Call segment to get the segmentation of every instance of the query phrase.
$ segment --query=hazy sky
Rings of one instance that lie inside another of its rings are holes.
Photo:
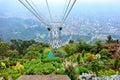
[[[90,15],[88,14],[93,15],[91,14],[98,15],[110,14],[119,16],[120,14],[120,0],[77,0],[77,1],[71,13],[72,15],[72,12],[75,16],[75,14],[80,15]],[[14,16],[21,17],[28,17],[32,15],[23,5],[22,6],[18,0],[0,0],[0,17],[14,17],[12,16],[16,17]],[[65,0],[48,0],[49,4],[51,8],[50,9],[55,12],[55,11],[60,10],[62,11],[63,9],[61,8],[64,8],[65,2]],[[32,0],[36,5],[36,6],[40,7],[40,11],[41,13],[45,12],[45,9],[47,12],[47,8],[46,10],[45,7],[47,5],[43,4],[46,1],[44,0]],[[60,7],[60,9],[57,8]]]

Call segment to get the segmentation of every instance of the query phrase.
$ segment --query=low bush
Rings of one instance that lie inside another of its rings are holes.
[[[33,59],[37,59],[40,58],[41,54],[37,51],[29,51],[25,54],[24,59],[29,59],[29,60]]]
[[[84,67],[80,66],[77,66],[73,68],[68,74],[71,79],[72,80],[77,80],[78,75],[82,74],[83,73],[87,73],[88,71],[88,69]]]
[[[53,64],[49,63],[44,63],[44,64],[40,61],[42,60],[31,60],[33,61],[29,61],[23,64],[24,66],[24,70],[25,68],[24,73],[25,74],[29,74],[27,75],[32,74],[49,74],[53,72],[54,70],[55,72],[55,66],[54,68]]]
[[[63,64],[57,62],[53,62],[54,67],[55,65],[56,71],[55,73],[58,74],[64,74],[65,73],[65,69]]]
[[[11,68],[7,68],[7,69],[0,70],[0,76],[4,77],[6,79],[4,80],[8,80],[8,79],[12,78],[12,80],[16,80],[16,78],[20,76],[21,74],[22,76],[22,73],[18,71]]]
[[[101,69],[98,73],[98,76],[104,76],[102,75],[107,76],[115,75],[117,73],[115,71],[111,69],[107,70],[102,69],[102,71]]]
[[[63,58],[55,57],[53,58],[46,58],[41,61],[45,62],[59,62],[63,61]]]

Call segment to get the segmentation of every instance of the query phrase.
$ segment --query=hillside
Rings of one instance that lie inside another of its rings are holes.
[[[42,38],[46,37],[47,32],[47,28],[46,30],[42,25],[41,27],[40,23],[34,20],[28,19],[13,18],[0,18],[0,35],[1,35],[0,37],[4,38],[5,41],[9,41],[11,39],[15,39],[13,38],[18,39],[24,39],[22,40],[27,39],[33,39],[38,40],[36,39],[42,40]]]
[[[67,21],[64,27],[63,28],[62,33],[62,37],[60,37],[60,39],[65,40],[70,37],[71,34],[73,36],[71,37],[75,40],[79,37],[83,39],[83,40],[90,41],[102,40],[104,41],[108,35],[112,35],[112,37],[116,39],[120,39],[120,29],[119,18],[113,19],[112,17],[106,18],[98,18],[98,19],[94,17],[95,18],[91,18],[81,17],[80,19],[76,19]],[[41,25],[39,21],[33,19],[29,19],[17,18],[13,17],[15,18],[0,18],[0,37],[4,39],[4,41],[9,41],[11,39],[19,39],[28,40],[33,39],[37,41],[44,41],[48,40],[48,32],[46,28],[42,25]]]

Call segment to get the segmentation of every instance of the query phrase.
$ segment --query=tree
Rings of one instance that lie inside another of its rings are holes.
[[[98,40],[100,41],[96,41],[95,45],[96,43],[96,52],[94,53],[99,53],[97,52],[101,51],[102,47],[102,41]]]
[[[102,49],[99,53],[101,56],[101,58],[105,59],[110,58],[110,51],[107,49]]]
[[[72,55],[77,51],[76,44],[74,43],[70,43],[72,44],[67,44],[64,48],[65,51],[67,52],[68,56]]]
[[[12,39],[11,42],[11,49],[16,50],[18,50],[19,54],[20,54],[24,55],[25,53],[24,52],[27,48],[33,44],[35,44],[35,41],[33,40],[23,40],[25,41],[21,40]]]
[[[41,54],[37,51],[29,51],[25,54],[24,58],[27,59],[31,60],[32,59],[39,59]]]
[[[6,55],[8,50],[10,49],[10,45],[6,42],[0,42],[0,55],[4,55],[5,56]]]
[[[43,53],[44,47],[40,44],[34,44],[30,46],[26,49],[27,50],[24,52],[28,53],[26,52],[33,51],[38,51],[39,53]]]
[[[4,41],[2,40],[4,39],[0,38],[0,42]]]
[[[109,35],[108,37],[107,35],[107,39],[106,42],[109,43],[113,40],[111,35]]]
[[[70,39],[72,40],[69,40],[69,43],[74,43],[74,40]]]
[[[7,52],[7,56],[11,58],[11,59],[20,57],[17,55],[19,54],[17,50],[8,50]]]
[[[118,55],[115,57],[114,63],[114,67],[117,71],[118,70],[120,69],[120,55]]]
[[[84,50],[86,51],[90,51],[94,46],[92,43],[87,43],[84,41],[80,39],[79,41],[78,39],[77,48],[77,52],[80,52]]]
[[[96,75],[98,75],[98,71],[104,68],[104,64],[99,61],[96,59],[94,60],[92,60],[90,64],[90,68],[94,73],[95,71]]]

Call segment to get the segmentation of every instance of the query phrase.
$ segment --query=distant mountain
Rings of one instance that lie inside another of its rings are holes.
[[[10,41],[12,39],[17,39],[28,40],[33,39],[37,41],[45,41],[43,42],[49,41],[49,39],[51,40],[49,36],[48,37],[48,32],[47,28],[42,25],[41,24],[41,23],[37,21],[32,19],[28,19],[14,18],[0,18],[0,37],[4,39],[4,41]],[[64,32],[60,38],[64,43],[67,42],[70,37],[70,33],[64,29],[63,28],[63,32]],[[74,39],[78,37],[74,36]]]
[[[47,31],[48,30],[44,27],[37,21],[31,19],[27,19],[13,18],[0,18],[0,37],[2,37],[5,41],[9,41],[11,39],[15,39],[13,38],[18,39],[34,39],[38,40],[37,39],[41,40],[46,37]]]
[[[87,18],[80,17],[80,18],[72,20],[68,20],[62,30],[62,36],[60,36],[60,38],[63,42],[66,41],[71,38],[74,39],[75,40],[80,37],[82,39],[88,41],[95,41],[99,39],[99,40],[103,40],[105,41],[108,35],[113,35],[111,36],[115,39],[120,39],[120,22],[119,18],[110,17],[110,18],[103,17],[103,18],[87,17]],[[9,41],[11,39],[22,39],[24,40],[33,39],[37,41],[48,41],[48,33],[47,29],[36,20],[32,19],[13,18],[0,18],[0,38],[2,38],[6,41]],[[71,37],[70,36],[71,34]]]

